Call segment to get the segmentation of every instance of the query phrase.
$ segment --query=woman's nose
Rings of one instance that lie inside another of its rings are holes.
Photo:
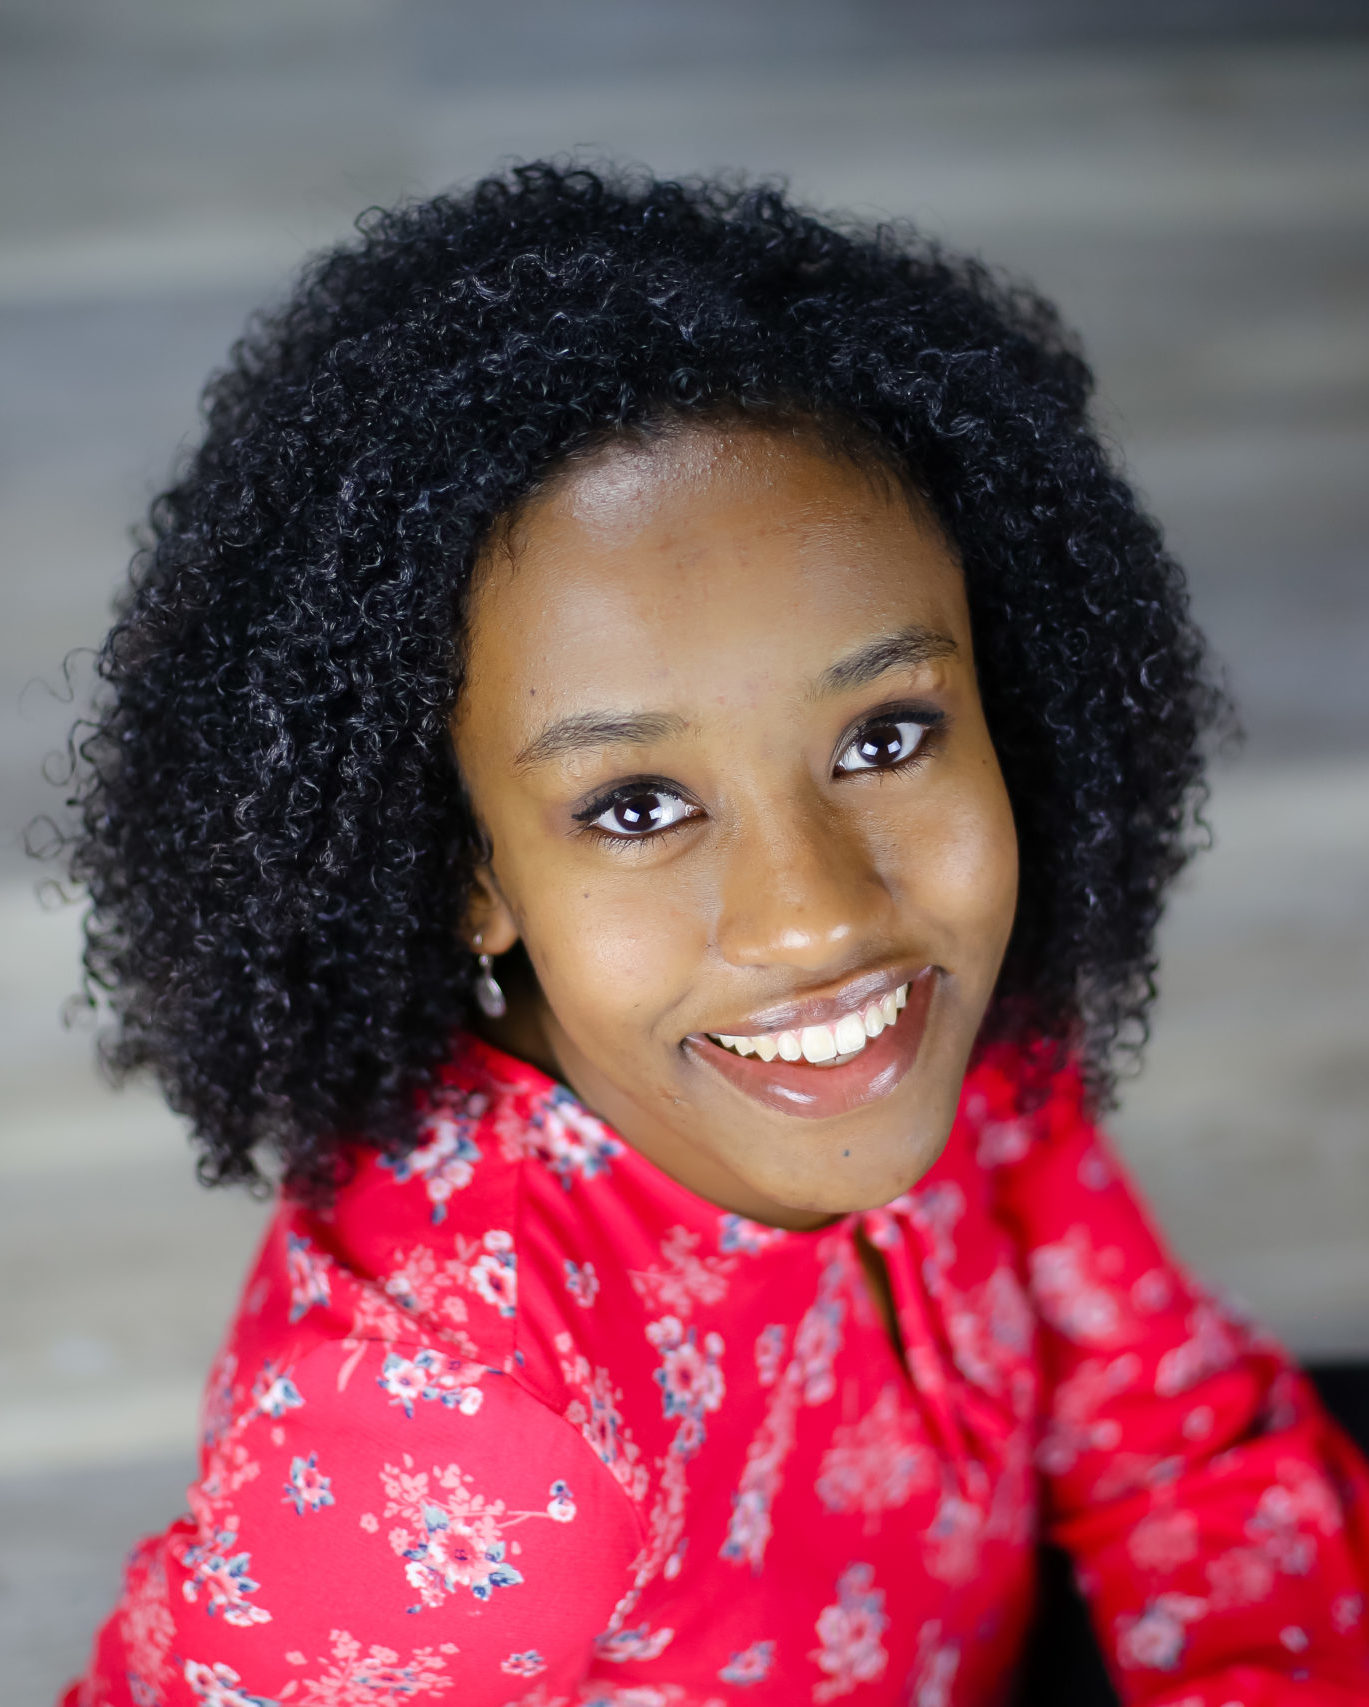
[[[816,974],[848,962],[860,944],[886,927],[893,901],[861,836],[836,811],[819,799],[749,814],[730,848],[717,931],[718,949],[728,963],[739,966],[785,965]]]

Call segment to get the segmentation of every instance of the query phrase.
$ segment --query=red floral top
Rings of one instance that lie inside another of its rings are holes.
[[[1123,1699],[1156,1707],[1325,1707],[1369,1700],[1369,1472],[1277,1348],[1214,1302],[1167,1254],[1066,1075],[1033,1115],[1018,1112],[1018,1060],[1001,1051],[973,1070],[946,1154],[905,1198],[810,1233],[782,1232],[721,1211],[674,1183],[533,1067],[468,1041],[425,1105],[421,1147],[399,1163],[368,1154],[328,1215],[281,1206],[206,1390],[202,1476],[189,1491],[189,1515],[133,1551],[124,1592],[67,1707],[368,1707],[430,1700],[467,1707],[714,1707],[744,1703],[975,1707],[1004,1701],[1032,1608],[1034,1542],[1045,1535],[1071,1550]],[[854,1239],[861,1228],[887,1261],[904,1353],[896,1352],[870,1300]]]

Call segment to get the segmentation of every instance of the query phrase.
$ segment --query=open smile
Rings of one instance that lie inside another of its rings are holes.
[[[803,1060],[811,1065],[842,1065],[863,1051],[869,1042],[895,1023],[907,1000],[909,984],[904,983],[881,998],[870,1001],[861,1011],[848,1013],[834,1024],[809,1025],[801,1029],[742,1036],[707,1033],[710,1040],[743,1057],[755,1055],[767,1063],[777,1058],[790,1062]]]
[[[939,976],[938,968],[928,966],[919,975],[832,1021],[748,1034],[698,1033],[684,1040],[687,1052],[749,1098],[784,1113],[818,1119],[842,1115],[889,1094],[911,1068],[919,1050]]]

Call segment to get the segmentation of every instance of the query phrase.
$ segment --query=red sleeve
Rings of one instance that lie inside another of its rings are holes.
[[[1046,1536],[1069,1551],[1122,1700],[1152,1707],[1346,1707],[1369,1700],[1365,1599],[1369,1586],[1369,1470],[1278,1345],[1237,1318],[1189,1277],[1161,1242],[1116,1156],[1081,1111],[1077,1087],[1068,1081],[1043,1114],[1044,1135],[1022,1157],[999,1170],[999,1205],[1021,1245],[1039,1321],[1047,1389],[1039,1462],[1044,1480]]]
[[[505,1707],[541,1687],[549,1698],[574,1690],[629,1578],[641,1539],[633,1507],[578,1432],[509,1377],[418,1345],[329,1343],[309,1351],[296,1366],[258,1372],[251,1407],[208,1448],[203,1478],[189,1490],[190,1516],[134,1551],[122,1602],[97,1638],[91,1672],[72,1698],[81,1707],[363,1707],[401,1699],[459,1701],[463,1707]]]

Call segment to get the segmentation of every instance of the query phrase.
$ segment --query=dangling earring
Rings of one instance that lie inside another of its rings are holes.
[[[482,951],[482,936],[477,933],[472,941],[477,953],[479,973],[475,986],[476,1002],[483,1014],[492,1019],[498,1019],[504,1016],[507,1010],[506,997],[492,970],[492,956]]]

